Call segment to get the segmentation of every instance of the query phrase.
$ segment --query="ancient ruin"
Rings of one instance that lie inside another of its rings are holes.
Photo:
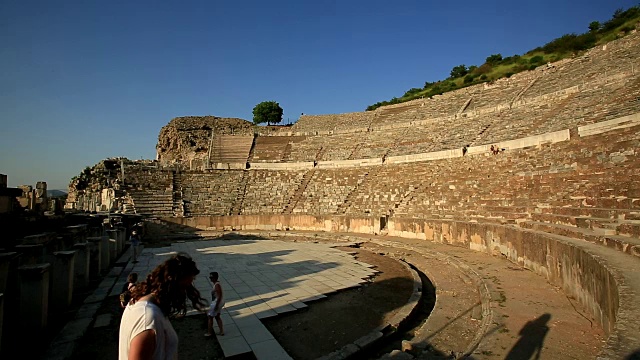
[[[640,280],[640,191],[638,154],[640,142],[640,34],[634,33],[581,55],[490,83],[476,85],[434,97],[383,107],[374,111],[325,115],[305,115],[291,127],[257,127],[248,121],[209,116],[175,118],[159,131],[156,160],[133,161],[121,158],[106,159],[71,180],[66,211],[113,213],[125,220],[129,215],[145,218],[148,225],[169,233],[208,231],[258,232],[262,231],[342,233],[407,239],[407,250],[415,239],[469,249],[507,261],[536,273],[565,292],[606,335],[606,342],[598,351],[601,358],[622,359],[639,350]],[[64,307],[69,300],[72,276],[79,285],[106,271],[123,250],[122,241],[133,220],[106,229],[101,220],[96,228],[68,226],[59,241],[43,234],[0,256],[2,268],[0,293],[12,294],[5,275],[15,268],[29,285],[19,295],[40,298],[51,288],[65,293],[52,295],[51,306]],[[45,328],[46,305],[38,302],[23,311],[30,328]],[[41,183],[21,203],[32,208],[44,202]],[[492,304],[488,301],[483,316],[489,316]],[[5,303],[18,297],[4,295]],[[479,339],[470,353],[482,346]]]

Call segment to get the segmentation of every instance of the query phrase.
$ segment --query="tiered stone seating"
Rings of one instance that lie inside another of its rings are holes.
[[[348,169],[337,169],[317,170],[299,200],[297,206],[293,209],[293,213],[326,214],[336,214],[349,195],[356,189],[359,183],[363,181],[366,176],[366,172],[362,169],[346,168]]]
[[[282,161],[285,150],[290,141],[293,141],[293,137],[271,136],[258,136],[256,140],[251,161],[262,162],[273,162]],[[297,139],[305,137],[294,137]]]
[[[327,136],[317,136],[309,137],[302,141],[291,144],[291,152],[289,158],[292,161],[300,161],[343,160],[348,159],[356,149],[357,145],[361,143],[362,139],[368,133],[343,133]]]
[[[285,208],[289,203],[301,183],[305,172],[303,171],[281,171],[257,170],[248,172],[249,179],[244,194],[244,206],[242,210],[242,214],[282,213]]]
[[[291,131],[310,134],[314,134],[318,132],[324,133],[331,132],[342,132],[367,131],[374,116],[372,112],[355,112],[351,113],[336,114],[320,115],[302,115],[296,124],[292,126]]]
[[[640,244],[637,238],[627,237],[638,232],[637,220],[640,215],[640,199],[633,197],[640,194],[640,187],[633,179],[638,176],[640,163],[635,158],[635,149],[640,139],[636,128],[629,128],[533,150],[520,150],[482,158],[472,157],[436,161],[428,167],[429,171],[420,171],[419,164],[403,164],[398,172],[415,174],[423,191],[416,191],[404,207],[398,209],[396,215],[450,217],[469,219],[493,219],[504,221],[519,219],[522,226],[573,237],[617,243],[626,241],[619,236],[627,235],[625,249],[630,244]]]
[[[441,95],[437,95],[432,98],[418,99],[408,102],[411,104],[419,104],[415,108],[396,114],[386,107],[377,110],[380,114],[376,120],[374,128],[397,125],[398,123],[446,117],[455,115],[465,104],[472,96],[472,93],[481,91],[479,90],[471,90],[472,86],[467,88],[461,89],[455,91],[447,92]]]
[[[603,76],[621,72],[631,72],[632,65],[635,65],[637,73],[638,64],[640,63],[640,36],[633,34],[602,46],[595,47],[580,57],[573,59],[562,61],[552,68],[544,72],[544,74],[524,95],[525,98],[533,97],[588,82]]]
[[[253,141],[253,136],[240,136],[222,135],[214,137],[213,147],[211,152],[210,163],[244,163],[247,161]]]
[[[472,100],[466,111],[472,111],[505,103],[509,103],[535,79],[540,75],[536,72],[523,72],[514,75],[508,78],[502,78],[490,83],[479,84],[469,88],[476,90],[471,92]]]
[[[183,190],[183,196],[186,201],[187,212],[194,216],[205,215],[228,215],[236,200],[240,191],[239,187],[242,181],[244,171],[240,170],[229,170],[225,171],[187,172],[181,174]]]
[[[385,131],[373,131],[357,134],[360,136],[356,140],[354,149],[349,159],[383,158],[398,141],[398,134],[405,129],[401,128],[399,129],[392,129]]]
[[[123,187],[125,194],[129,196],[133,203],[133,210],[139,214],[163,216],[173,216],[173,175],[172,171],[156,167],[141,165],[132,165],[125,168],[125,181]]]
[[[173,194],[171,190],[129,190],[128,195],[132,198],[134,205],[135,213],[144,215],[165,216],[173,216]]]

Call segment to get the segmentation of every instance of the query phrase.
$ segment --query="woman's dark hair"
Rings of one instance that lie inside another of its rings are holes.
[[[202,298],[199,291],[191,283],[185,287],[182,283],[186,277],[199,275],[199,271],[195,263],[190,256],[184,253],[179,253],[168,259],[159,265],[147,275],[146,280],[138,284],[132,291],[132,302],[134,303],[144,296],[153,293],[155,297],[155,301],[165,315],[185,314],[187,309],[186,303],[187,297],[191,302],[193,307],[198,310],[203,311],[207,306],[206,300]]]
[[[219,276],[218,272],[210,272],[209,276],[210,280],[211,278],[215,278],[216,280],[220,277]]]
[[[135,272],[133,272],[129,274],[127,278],[127,282],[132,283],[133,283],[137,282],[138,278],[138,274]]]

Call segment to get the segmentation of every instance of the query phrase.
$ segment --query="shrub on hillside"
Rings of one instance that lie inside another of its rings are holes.
[[[485,63],[488,64],[495,65],[501,63],[502,59],[503,61],[502,55],[498,53],[499,54],[493,54],[486,58],[486,59]]]
[[[450,77],[453,79],[453,78],[457,78],[465,76],[468,72],[468,71],[467,67],[463,64],[453,67],[450,73]]]
[[[605,32],[613,30],[618,27],[622,25],[627,21],[635,18],[640,17],[640,6],[636,6],[630,8],[625,11],[621,9],[617,9],[614,13],[611,19],[604,23],[599,32]]]
[[[567,34],[548,43],[541,48],[542,51],[548,54],[553,53],[565,53],[585,50],[595,45],[597,38],[595,34],[591,33],[586,33],[581,35],[571,34]]]
[[[467,74],[464,78],[463,84],[471,84],[474,80],[474,75],[470,74]]]
[[[493,68],[492,65],[485,63],[473,71],[474,74],[479,75],[486,74],[492,71]]]
[[[543,61],[543,57],[539,55],[537,56],[532,57],[529,61],[530,64],[541,64]]]

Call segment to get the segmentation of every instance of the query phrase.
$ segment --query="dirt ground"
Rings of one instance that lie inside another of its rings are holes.
[[[357,259],[375,266],[379,273],[367,284],[359,288],[346,290],[309,304],[307,308],[285,315],[264,320],[265,325],[292,357],[297,360],[314,359],[338,349],[369,333],[373,329],[382,324],[396,313],[397,309],[406,303],[412,291],[413,277],[405,267],[394,259],[360,249],[342,248],[347,251],[356,252]],[[117,359],[119,317],[121,313],[116,296],[107,299],[97,314],[111,313],[114,319],[109,326],[101,328],[91,328],[76,348],[72,360],[88,359],[97,360],[108,360]],[[223,353],[215,338],[206,338],[202,335],[206,332],[206,317],[201,315],[172,320],[180,339],[179,353],[180,359],[223,359]]]

